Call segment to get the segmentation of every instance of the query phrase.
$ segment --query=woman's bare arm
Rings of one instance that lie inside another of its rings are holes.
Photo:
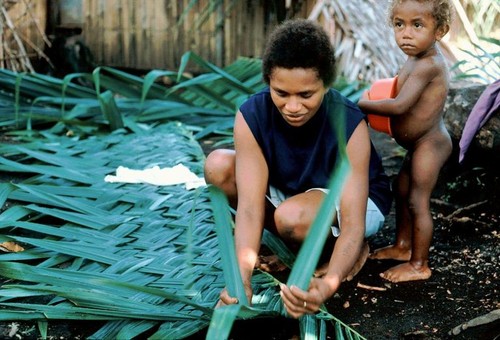
[[[258,255],[263,227],[265,208],[265,196],[267,188],[268,176],[268,169],[262,152],[241,113],[239,111],[236,116],[234,131],[234,139],[236,155],[236,182],[238,194],[238,201],[235,222],[235,239],[236,251],[241,272],[242,278],[245,284],[250,284],[252,274]]]

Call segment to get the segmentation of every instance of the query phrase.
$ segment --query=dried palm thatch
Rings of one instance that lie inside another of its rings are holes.
[[[31,62],[33,57],[43,58],[50,64],[52,63],[39,47],[37,43],[33,41],[30,35],[37,34],[37,38],[43,41],[48,47],[51,44],[46,35],[34,10],[37,5],[36,1],[30,0],[17,1],[15,0],[0,1],[0,34],[1,38],[0,51],[0,68],[7,69],[18,72],[34,72],[34,68]]]
[[[396,44],[393,35],[392,31],[387,23],[387,2],[375,0],[354,0],[350,1],[328,0],[318,0],[309,15],[309,19],[321,22],[332,37],[332,42],[336,50],[338,71],[350,81],[360,80],[371,82],[377,79],[394,76],[406,58]],[[451,49],[445,42],[441,41],[440,46],[451,67],[457,61]],[[454,6],[463,11],[462,4],[457,0],[453,2]]]
[[[452,0],[456,10],[456,15],[460,21],[470,41],[475,44],[481,44],[477,35],[487,37],[489,36],[499,38],[500,36],[500,30],[498,26],[498,20],[500,20],[500,3],[496,0]],[[472,20],[470,20],[470,16],[472,16]]]
[[[404,60],[404,56],[394,41],[392,32],[385,23],[386,13],[386,5],[376,0],[356,0],[348,1],[326,0],[319,0],[309,15],[309,19],[321,22],[329,33],[336,51],[338,72],[350,81],[363,80],[369,82],[376,79],[394,76]]]

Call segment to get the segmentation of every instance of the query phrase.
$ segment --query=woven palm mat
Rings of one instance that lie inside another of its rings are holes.
[[[205,157],[200,146],[185,126],[179,123],[168,123],[138,134],[127,134],[121,131],[82,140],[43,133],[43,138],[15,144],[0,144],[0,172],[15,181],[0,183],[0,251],[0,303],[0,321],[37,320],[40,333],[45,337],[49,320],[103,320],[105,325],[87,339],[128,339],[146,335],[151,339],[183,339],[210,327],[208,337],[215,338],[230,331],[233,317],[244,319],[260,317],[287,316],[279,295],[279,279],[257,270],[252,277],[253,298],[251,308],[236,306],[220,312],[214,320],[214,311],[221,289],[226,286],[220,249],[219,238],[232,243],[219,235],[214,223],[214,209],[229,211],[227,205],[214,207],[207,186],[188,191],[184,185],[158,186],[147,184],[109,183],[104,180],[106,175],[113,174],[119,166],[140,170],[156,166],[164,168],[182,164],[201,177]],[[338,338],[362,338],[355,332],[324,309],[318,313],[301,319],[301,331],[321,339],[327,339],[326,321],[331,321]],[[279,240],[265,232],[263,242],[286,258]]]
[[[200,146],[181,124],[171,123],[153,129],[141,135],[118,132],[105,136],[79,140],[48,135],[45,139],[25,144],[0,144],[0,170],[22,174],[29,177],[17,183],[0,183],[0,203],[3,207],[0,216],[0,243],[11,241],[24,247],[24,251],[0,253],[0,275],[4,277],[0,293],[1,320],[24,319],[39,319],[110,320],[106,325],[93,335],[94,339],[115,338],[131,338],[148,331],[152,338],[179,339],[195,333],[208,326],[221,289],[225,286],[207,187],[189,191],[182,185],[164,186],[140,184],[108,183],[104,181],[105,175],[114,173],[119,165],[134,169],[144,169],[157,165],[162,168],[182,163],[200,176],[205,155]],[[271,313],[282,313],[275,281],[268,275],[261,274],[254,277],[254,288],[261,304]]]

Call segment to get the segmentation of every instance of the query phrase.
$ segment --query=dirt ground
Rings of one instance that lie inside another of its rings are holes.
[[[469,166],[460,166],[451,161],[442,172],[432,200],[432,207],[435,229],[429,262],[434,275],[427,281],[395,284],[387,283],[378,274],[396,263],[391,261],[369,260],[353,281],[344,283],[339,291],[326,305],[331,313],[368,339],[500,339],[499,296],[499,287],[500,227],[500,175],[499,166],[475,159]],[[239,321],[234,325],[231,339],[298,339],[298,322],[290,319],[256,319],[258,320]],[[101,323],[75,322],[51,322],[48,333],[51,339],[84,339],[99,329]],[[403,152],[389,137],[380,133],[373,133],[373,140],[382,157],[388,175],[392,178],[396,175],[402,160]],[[36,324],[25,322],[13,323],[4,321],[0,326],[0,339],[36,339],[38,334]],[[386,222],[383,230],[369,241],[371,249],[387,245],[393,240],[395,230],[394,208]],[[486,315],[496,310],[497,315],[486,317],[481,326],[466,326],[469,321]],[[190,339],[204,339],[204,334],[198,334]],[[207,144],[204,149],[209,150],[211,145]]]
[[[326,304],[329,312],[368,339],[440,339],[463,340],[476,339],[487,340],[500,339],[499,261],[500,257],[500,167],[495,160],[478,154],[471,149],[464,164],[456,164],[457,154],[452,155],[447,165],[443,168],[431,202],[434,225],[434,233],[430,256],[430,264],[433,274],[429,280],[416,282],[394,284],[381,279],[378,274],[398,263],[393,261],[369,260],[353,281],[344,283],[338,293]],[[297,322],[285,319],[265,320],[240,321],[234,325],[231,340],[262,339],[276,340],[297,338],[299,332]],[[382,159],[387,173],[392,179],[396,176],[404,156],[404,151],[387,135],[372,131],[372,139]],[[394,206],[382,230],[368,241],[372,250],[392,243],[395,233]],[[200,334],[196,339],[204,338]],[[205,145],[208,152],[210,147]]]
[[[394,284],[379,278],[379,273],[394,265],[395,261],[368,260],[364,267],[353,281],[344,285],[339,293],[328,305],[332,314],[353,327],[361,334],[369,339],[500,339],[500,316],[487,318],[482,325],[461,330],[467,326],[458,327],[475,318],[480,317],[500,308],[499,296],[500,218],[500,168],[488,159],[474,159],[467,165],[457,165],[454,154],[441,173],[439,181],[434,191],[431,206],[434,222],[434,234],[429,263],[434,273],[428,281]],[[392,178],[396,175],[402,160],[402,151],[392,139],[380,133],[373,133],[373,141],[382,157],[388,175]],[[394,208],[381,231],[369,242],[372,250],[389,244],[393,241],[395,233]]]
[[[339,291],[327,304],[329,312],[369,339],[476,339],[487,340],[500,339],[499,263],[500,255],[500,171],[494,160],[477,155],[473,160],[468,153],[469,164],[457,165],[455,153],[441,173],[439,181],[434,191],[431,206],[434,222],[434,234],[429,263],[434,273],[428,281],[393,284],[380,278],[379,273],[398,263],[394,261],[369,260],[353,281],[344,283]],[[405,153],[391,138],[384,134],[372,132],[372,139],[383,160],[387,174],[392,178],[396,176]],[[259,332],[258,339],[288,339],[298,333],[296,323],[280,320],[281,327],[270,321],[260,322],[268,334]],[[395,234],[394,207],[382,230],[369,241],[371,250],[391,244]],[[244,332],[234,333],[234,339],[253,339],[255,334],[246,337]],[[494,311],[494,315],[486,315]]]
[[[430,264],[433,274],[429,280],[416,282],[394,284],[381,279],[378,274],[398,263],[394,261],[369,260],[353,281],[344,283],[339,291],[327,304],[330,313],[368,339],[474,339],[488,340],[500,339],[499,261],[500,257],[500,170],[495,160],[476,154],[475,158],[469,154],[466,164],[457,165],[455,153],[441,172],[439,181],[434,191],[431,206],[434,222],[434,233],[430,256]],[[282,319],[242,321],[233,327],[232,339],[290,339],[299,334],[297,322]],[[382,159],[387,173],[392,179],[396,176],[405,152],[387,135],[372,131],[372,139]],[[391,244],[395,234],[395,217],[393,208],[381,232],[369,240],[370,248],[374,249]]]

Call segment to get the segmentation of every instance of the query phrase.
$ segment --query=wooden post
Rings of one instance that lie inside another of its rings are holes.
[[[221,0],[217,8],[216,17],[216,28],[215,26],[216,34],[216,65],[219,67],[225,67],[225,53],[224,30],[225,15],[224,10],[224,0]]]

